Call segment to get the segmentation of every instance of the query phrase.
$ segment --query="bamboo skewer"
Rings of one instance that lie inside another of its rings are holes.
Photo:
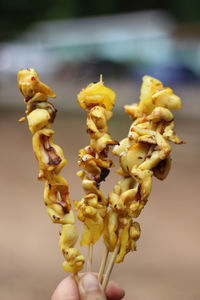
[[[102,288],[105,289],[108,283],[112,270],[114,266],[115,261],[119,251],[120,245],[120,238],[119,238],[115,249],[112,256],[106,272],[102,285]]]
[[[102,259],[99,271],[98,278],[100,285],[102,282],[102,280],[104,272],[108,257],[109,253],[108,249],[106,247],[103,258]]]
[[[79,284],[79,280],[78,273],[75,273],[74,276],[75,282],[76,280],[77,286]]]
[[[92,264],[93,250],[93,245],[91,242],[88,249],[88,255],[87,268],[87,272],[91,272],[92,270]]]

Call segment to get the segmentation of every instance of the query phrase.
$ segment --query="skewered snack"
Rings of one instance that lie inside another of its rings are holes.
[[[115,146],[112,153],[120,157],[120,164],[121,168],[117,171],[123,178],[114,189],[114,193],[109,193],[109,200],[111,207],[121,215],[126,215],[134,218],[138,217],[147,201],[147,199],[151,191],[152,179],[153,175],[160,179],[165,179],[169,171],[171,164],[170,151],[171,153],[171,147],[168,142],[169,141],[179,144],[183,143],[178,137],[174,131],[174,117],[169,109],[177,109],[181,108],[181,99],[173,93],[171,89],[163,87],[161,82],[149,76],[144,76],[141,91],[141,100],[139,104],[130,106],[126,105],[125,110],[134,121],[129,130],[128,137],[122,140],[119,146]]]
[[[56,115],[56,108],[48,101],[48,97],[52,97],[55,98],[56,96],[50,88],[40,81],[35,69],[25,69],[18,72],[18,84],[21,92],[25,98],[24,102],[26,103],[27,107],[26,113],[28,122],[29,129],[33,135],[33,147],[34,153],[38,161],[40,170],[38,178],[40,180],[46,181],[44,192],[44,200],[49,216],[53,222],[61,224],[61,230],[59,244],[62,252],[65,258],[65,262],[63,264],[63,269],[67,272],[75,274],[82,269],[84,262],[84,258],[78,250],[74,248],[74,246],[78,238],[78,232],[74,224],[75,220],[74,214],[71,207],[71,201],[69,197],[69,189],[68,184],[64,178],[59,175],[61,170],[67,162],[61,148],[53,143],[52,138],[54,131],[50,128]],[[24,121],[25,117],[19,120]]]
[[[79,201],[75,201],[75,209],[78,210],[78,217],[80,221],[84,222],[84,231],[82,235],[81,244],[83,246],[90,246],[89,254],[88,269],[89,271],[91,269],[92,249],[91,250],[92,245],[96,243],[102,234],[104,227],[104,218],[106,214],[108,201],[107,200],[99,189],[101,182],[106,178],[109,173],[109,168],[113,165],[112,161],[107,159],[107,155],[109,150],[109,146],[118,144],[118,142],[114,141],[108,132],[107,120],[109,120],[112,116],[111,110],[114,104],[115,98],[115,93],[109,88],[105,87],[101,79],[98,83],[92,83],[80,92],[78,96],[78,101],[81,107],[87,111],[88,111],[87,124],[87,129],[90,139],[90,145],[84,148],[79,151],[79,158],[78,165],[85,171],[81,171],[77,174],[82,180],[82,186],[86,194],[86,196]]]
[[[158,80],[149,76],[144,76],[141,90],[140,103],[135,105],[125,105],[125,111],[134,121],[129,130],[128,137],[122,140],[119,145],[115,146],[112,153],[120,157],[120,169],[116,172],[123,177],[114,188],[113,192],[109,194],[108,199],[111,209],[107,215],[105,220],[104,241],[106,246],[109,251],[114,251],[115,262],[120,263],[128,252],[136,250],[136,242],[140,235],[140,227],[137,222],[133,222],[132,218],[137,218],[140,214],[146,203],[151,191],[153,175],[161,180],[165,179],[170,169],[171,164],[171,160],[170,156],[171,148],[168,141],[178,144],[184,143],[178,137],[174,131],[174,117],[170,110],[181,108],[181,99],[173,93],[172,89],[163,87],[162,83]]]
[[[112,139],[108,131],[107,121],[113,116],[111,110],[115,101],[115,93],[104,85],[101,78],[98,83],[92,83],[79,93],[78,100],[80,106],[88,112],[87,121],[87,129],[90,139],[90,144],[79,151],[79,166],[83,169],[76,174],[82,179],[82,187],[86,195],[79,201],[74,201],[78,219],[84,223],[84,230],[81,240],[81,246],[89,246],[88,271],[91,271],[92,259],[92,245],[96,243],[103,234],[106,251],[102,261],[99,273],[99,281],[105,289],[109,279],[114,263],[119,263],[123,261],[126,254],[136,250],[136,242],[139,238],[141,231],[139,223],[133,220],[138,217],[148,200],[152,186],[152,175],[163,181],[168,174],[171,166],[171,160],[170,156],[171,150],[170,142],[177,144],[183,143],[174,131],[174,117],[171,111],[181,108],[181,100],[170,88],[166,87],[158,80],[149,76],[144,76],[139,104],[125,105],[125,111],[133,121],[127,136],[119,143]],[[27,107],[26,112],[29,128],[33,136],[33,150],[38,161],[40,170],[38,179],[45,181],[44,200],[49,216],[53,222],[61,224],[61,230],[59,244],[65,258],[63,269],[70,273],[76,274],[83,268],[84,257],[74,246],[78,238],[78,231],[74,224],[75,218],[72,210],[68,184],[64,178],[59,175],[66,162],[62,149],[53,143],[52,137],[54,132],[51,128],[57,111],[52,104],[47,99],[56,96],[49,87],[41,82],[34,69],[26,69],[18,72],[18,82],[20,90],[24,96]],[[113,164],[107,157],[110,148],[108,147],[114,145],[113,154],[119,157],[120,168],[117,172],[122,178],[115,186],[113,191],[106,198],[100,189],[100,184],[108,175]],[[113,253],[102,284],[103,275],[109,252]],[[26,119],[22,117],[21,122]]]

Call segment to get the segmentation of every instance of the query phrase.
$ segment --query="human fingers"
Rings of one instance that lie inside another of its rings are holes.
[[[106,288],[105,292],[107,299],[108,300],[121,300],[125,295],[125,291],[119,287],[116,283],[111,281]]]
[[[52,300],[79,300],[79,294],[78,290],[74,277],[70,276],[66,278],[58,285],[51,299]],[[119,300],[123,298],[125,293],[123,289],[119,288],[119,287],[116,283],[112,282],[110,282],[107,287],[105,291],[106,297],[107,300]],[[93,297],[95,293],[96,295],[97,293],[100,298],[96,298],[98,299],[105,299],[102,289],[99,285],[97,279],[97,274],[91,274],[94,278],[93,280],[96,287],[94,288],[98,290],[99,291],[94,293],[91,297]],[[86,293],[85,289],[83,292],[82,283],[82,279],[87,273],[86,274],[82,273],[83,274],[79,274],[80,278],[80,285],[81,283],[80,289],[82,290],[82,294]],[[90,297],[92,291],[88,291],[90,292],[87,292],[87,297]],[[90,298],[82,298],[85,299],[92,299]],[[103,295],[104,298],[102,298],[102,297],[102,293]],[[101,296],[99,296],[99,294],[100,293]],[[90,277],[89,280],[90,282]],[[87,284],[87,279],[86,282]]]
[[[52,296],[51,300],[80,300],[79,295],[79,293],[77,285],[73,277],[71,275],[60,282]]]
[[[116,282],[110,281],[112,282],[109,282],[105,291],[106,297],[107,300],[121,300],[125,295],[125,291],[118,286]],[[79,276],[81,278],[86,274],[88,273],[80,273]],[[98,278],[98,273],[91,273],[97,278]]]
[[[106,297],[104,292],[98,281],[98,279],[94,274],[90,273],[87,273],[80,278],[79,287],[80,299],[83,300],[106,300]]]

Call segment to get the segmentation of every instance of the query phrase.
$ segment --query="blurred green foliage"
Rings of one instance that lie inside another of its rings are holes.
[[[0,20],[0,40],[7,40],[14,37],[19,33],[25,30],[32,23],[36,21],[80,17],[101,15],[128,12],[140,10],[157,9],[163,9],[169,11],[180,21],[200,21],[200,0],[167,0],[169,1],[151,0],[146,1],[144,0],[137,1],[123,0],[102,0],[98,1],[92,0],[38,0],[31,1],[23,0],[0,0],[0,11],[1,15]]]

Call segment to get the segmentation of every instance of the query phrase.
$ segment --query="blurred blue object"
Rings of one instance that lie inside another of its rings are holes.
[[[177,25],[173,19],[168,13],[161,11],[146,11],[140,12],[108,16],[95,17],[57,21],[41,22],[33,25],[27,32],[11,43],[0,44],[0,72],[10,74],[15,74],[20,68],[34,67],[39,73],[53,73],[64,72],[69,65],[71,70],[73,70],[76,75],[81,73],[90,74],[96,69],[99,73],[103,69],[112,76],[112,71],[114,76],[131,76],[137,78],[144,74],[149,74],[168,82],[172,81],[183,82],[196,79],[200,76],[200,65],[199,58],[200,52],[198,44],[188,44],[187,41],[179,41],[172,35]],[[88,67],[88,72],[83,70]]]
[[[195,72],[184,66],[179,64],[168,65],[164,65],[160,64],[162,65],[150,65],[142,66],[135,68],[133,68],[130,72],[131,77],[132,77],[136,80],[141,81],[141,77],[142,77],[147,74],[153,77],[158,78],[162,81],[169,85],[173,85],[175,83],[186,83],[193,82],[193,83],[199,80],[199,78]]]

